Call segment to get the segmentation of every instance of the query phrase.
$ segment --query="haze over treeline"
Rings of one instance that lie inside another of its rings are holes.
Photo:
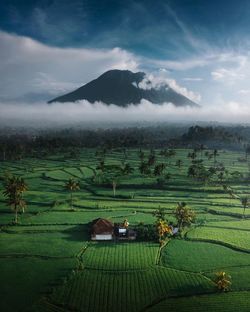
[[[194,107],[176,107],[169,103],[159,105],[153,104],[143,99],[140,104],[136,105],[132,104],[125,108],[120,107],[113,105],[107,105],[99,102],[92,104],[86,101],[81,101],[74,103],[54,103],[49,105],[43,102],[29,104],[25,103],[0,103],[0,121],[2,125],[23,126],[42,127],[63,126],[79,124],[84,127],[88,123],[95,122],[98,128],[98,123],[106,123],[110,122],[114,123],[153,122],[195,122],[195,121],[232,123],[236,124],[240,123],[244,123],[248,124],[250,119],[250,107],[244,105],[240,106],[236,103],[231,103],[227,106],[213,106],[196,108]]]

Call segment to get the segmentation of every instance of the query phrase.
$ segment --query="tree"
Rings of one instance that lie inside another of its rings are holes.
[[[198,149],[200,151],[200,155],[201,159],[203,156],[203,152],[205,149],[205,148],[204,144],[199,144]]]
[[[245,156],[246,162],[248,160],[248,156],[250,153],[250,145],[248,145],[250,144],[246,145],[245,150]]]
[[[179,202],[177,205],[176,209],[174,211],[174,215],[177,221],[178,227],[181,233],[185,226],[190,226],[194,221],[196,216],[194,211],[188,207],[186,203],[184,202]]]
[[[139,170],[141,174],[149,175],[151,172],[151,171],[147,162],[143,161],[140,163]]]
[[[153,216],[157,218],[157,220],[165,220],[165,217],[166,213],[165,208],[159,206],[159,208],[153,211],[152,214]]]
[[[180,171],[182,164],[183,166],[183,161],[181,159],[177,159],[179,160],[176,160],[176,164],[175,164],[178,168]]]
[[[121,178],[124,174],[123,169],[121,166],[117,165],[106,165],[104,170],[103,181],[111,184],[112,185],[113,193],[114,198],[116,195],[116,189],[119,182]]]
[[[229,186],[224,184],[222,185],[225,192],[229,195],[231,200],[234,199],[240,199],[238,195],[236,194],[235,194],[234,190]]]
[[[205,182],[210,178],[210,174],[208,170],[207,170],[203,164],[203,160],[196,160],[194,159],[188,169],[188,177],[191,177],[199,181]]]
[[[101,159],[99,163],[96,167],[96,169],[101,171],[103,174],[105,166],[105,162],[104,159]]]
[[[172,233],[172,227],[169,226],[166,220],[163,220],[159,219],[158,221],[157,219],[156,225],[158,236],[158,241],[159,239],[160,246],[162,246],[166,240],[167,236],[168,235]]]
[[[122,171],[124,175],[128,175],[134,172],[134,167],[133,169],[129,163],[126,163],[122,169]]]
[[[171,157],[175,156],[176,155],[176,151],[173,149],[165,149],[161,151],[160,154],[161,155],[165,157],[166,158],[168,158],[168,164],[170,164],[170,161]]]
[[[7,204],[14,210],[15,214],[15,223],[18,223],[18,211],[22,209],[23,213],[26,206],[26,202],[23,198],[23,193],[27,191],[28,188],[23,178],[18,177],[14,176],[10,176],[12,177],[7,178],[4,183],[4,189],[3,193],[6,198]]]
[[[243,207],[243,216],[245,219],[245,211],[247,207],[248,209],[249,205],[250,202],[248,197],[244,197],[240,199],[241,201],[241,203]]]
[[[187,156],[189,158],[193,160],[195,160],[197,157],[197,155],[195,151],[191,152],[189,152]]]
[[[161,164],[156,164],[154,168],[154,175],[157,176],[161,176],[163,173],[166,167],[167,166],[163,163],[159,163]]]
[[[212,154],[213,154],[214,161],[214,165],[215,165],[217,156],[219,156],[218,150],[216,149],[214,149]]]
[[[156,157],[154,153],[151,153],[148,158],[148,166],[153,166],[154,165],[156,161]]]
[[[20,178],[19,181],[19,190],[21,195],[21,199],[24,199],[22,198],[24,191],[25,193],[28,189],[28,187],[26,183],[23,178]],[[24,214],[25,210],[26,204],[22,205],[22,211]]]
[[[65,188],[69,191],[71,195],[70,196],[71,210],[73,210],[73,192],[74,192],[80,189],[80,186],[78,181],[76,181],[72,178],[70,178],[65,185]]]
[[[138,155],[140,159],[141,163],[144,159],[145,155],[145,153],[140,149],[138,153]]]
[[[160,188],[161,187],[165,186],[170,179],[171,178],[171,174],[167,172],[167,173],[164,174],[164,175],[157,178],[157,184]]]
[[[222,271],[217,273],[216,274],[216,281],[215,281],[217,286],[219,290],[225,292],[225,291],[229,291],[230,287],[232,283],[231,282],[231,276],[226,273],[227,272]]]

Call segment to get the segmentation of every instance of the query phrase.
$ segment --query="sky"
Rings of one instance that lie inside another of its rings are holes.
[[[19,102],[44,102],[54,97],[73,90],[95,78],[107,70],[116,68],[137,71],[144,71],[153,77],[165,79],[174,89],[198,103],[207,110],[220,107],[221,111],[246,112],[250,118],[250,105],[249,101],[250,91],[250,32],[250,1],[246,0],[164,0],[125,1],[115,0],[67,0],[0,1],[0,103]]]

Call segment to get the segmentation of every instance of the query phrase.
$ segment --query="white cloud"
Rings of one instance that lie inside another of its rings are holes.
[[[201,95],[198,93],[191,91],[186,88],[179,85],[174,79],[168,78],[168,77],[164,75],[169,73],[161,70],[160,69],[161,74],[160,72],[156,77],[155,75],[151,74],[146,75],[144,79],[139,83],[138,87],[142,89],[147,90],[154,88],[155,89],[159,89],[163,87],[167,88],[166,89],[170,87],[170,88],[174,89],[177,93],[181,94],[193,101],[198,103],[201,99]]]
[[[119,48],[114,48],[109,50],[105,49],[66,48],[60,48],[48,46],[29,38],[6,33],[0,31],[0,63],[1,77],[0,94],[4,97],[18,97],[30,92],[42,92],[46,91],[48,94],[52,94],[66,92],[95,78],[106,70],[118,68],[123,69],[137,70],[138,64],[136,57],[132,54]]]
[[[197,82],[205,80],[203,78],[195,77],[186,77],[181,80],[186,81]]]
[[[151,62],[156,66],[164,70],[185,71],[198,68],[203,68],[216,66],[224,64],[230,67],[238,67],[243,68],[248,62],[249,56],[243,54],[232,52],[225,52],[217,51],[211,48],[207,48],[207,52],[189,58],[173,60],[156,59],[152,59]]]
[[[245,78],[245,74],[239,69],[241,68],[234,68],[228,69],[224,68],[220,68],[215,71],[212,71],[211,74],[212,78],[216,81],[220,81],[228,83],[233,83],[238,80],[241,80]]]
[[[201,95],[198,93],[191,91],[186,88],[179,85],[176,81],[177,80],[171,79],[167,79],[167,81],[170,87],[174,89],[177,92],[198,103],[201,101]]]
[[[28,104],[13,103],[11,104],[0,103],[0,111],[1,109],[0,121],[1,125],[25,125],[38,127],[75,125],[77,123],[84,127],[84,126],[94,122],[105,123],[116,121],[117,123],[151,121],[155,122],[160,121],[191,121],[189,122],[206,121],[228,122],[237,123],[249,123],[250,117],[250,106],[241,104],[237,102],[231,102],[225,103],[221,102],[221,105],[217,105],[198,108],[194,107],[176,107],[170,103],[166,103],[162,105],[153,104],[143,99],[139,105],[132,104],[125,108],[114,105],[108,105],[98,102],[92,104],[86,101],[81,101],[74,103],[54,103],[50,105],[44,103]]]
[[[237,92],[242,95],[246,95],[250,94],[250,89],[242,89]]]

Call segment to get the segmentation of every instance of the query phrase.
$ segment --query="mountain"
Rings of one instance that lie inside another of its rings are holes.
[[[133,73],[133,72],[126,70],[110,70],[88,83],[74,91],[50,100],[48,103],[59,102],[74,102],[80,100],[87,100],[91,103],[98,101],[100,101],[106,104],[114,104],[118,106],[126,106],[131,103],[134,104],[139,104],[142,99],[147,100],[155,104],[161,104],[165,102],[170,102],[176,106],[199,106],[197,104],[181,94],[178,93],[167,85],[162,85],[154,88],[151,83],[147,78],[146,74],[142,72]]]

